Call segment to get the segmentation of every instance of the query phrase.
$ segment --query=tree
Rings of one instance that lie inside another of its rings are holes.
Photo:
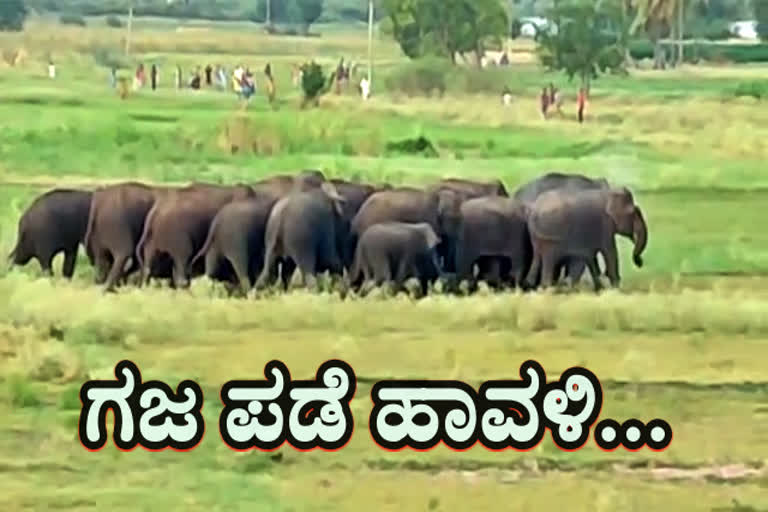
[[[404,53],[412,59],[429,55],[437,55],[450,58],[455,64],[456,53],[474,52],[479,59],[485,51],[485,43],[490,39],[501,38],[508,29],[507,14],[499,0],[385,0],[384,5],[392,25],[392,34]]]
[[[563,70],[571,80],[578,75],[582,87],[589,91],[591,82],[604,72],[625,72],[625,52],[628,28],[622,21],[620,6],[607,2],[594,2],[590,0],[571,0],[553,8],[548,17],[556,22],[554,28],[547,28],[538,32],[539,43],[538,52],[542,64],[550,70]]]
[[[298,21],[301,27],[301,31],[305,35],[309,33],[309,27],[323,14],[323,0],[295,0],[297,8],[299,19]]]
[[[0,31],[22,31],[28,12],[24,0],[0,0]]]
[[[754,15],[757,22],[756,30],[759,36],[763,41],[768,40],[768,0],[753,0],[753,5]]]

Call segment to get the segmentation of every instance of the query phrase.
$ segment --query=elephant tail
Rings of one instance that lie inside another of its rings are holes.
[[[136,260],[140,269],[144,267],[143,252],[144,247],[151,234],[151,229],[152,219],[156,210],[156,205],[153,205],[149,211],[145,219],[143,232],[136,246],[135,255]]]
[[[188,267],[188,272],[190,272],[201,258],[203,258],[210,248],[211,244],[212,245],[215,234],[217,225],[217,218],[215,218],[210,227],[207,236],[206,240],[201,248],[190,261]]]
[[[355,251],[352,265],[348,274],[348,284],[350,288],[357,289],[362,283],[363,278],[362,263],[361,261],[362,257],[361,252],[362,252],[359,248]]]
[[[91,202],[85,234],[83,238],[83,245],[85,249],[87,255],[89,259],[93,264],[94,261],[94,256],[91,244],[91,240],[93,236],[96,214],[97,207],[95,203],[92,198]]]

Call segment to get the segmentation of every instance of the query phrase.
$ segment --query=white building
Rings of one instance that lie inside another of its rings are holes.
[[[730,32],[737,37],[744,39],[757,39],[757,22],[753,20],[747,21],[740,21],[732,23],[729,27]]]

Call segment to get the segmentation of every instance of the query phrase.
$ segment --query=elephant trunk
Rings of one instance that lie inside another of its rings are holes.
[[[633,260],[637,267],[642,267],[643,263],[642,254],[647,244],[647,226],[641,210],[638,206],[635,211],[635,216],[633,224],[633,234],[632,238],[634,243]]]

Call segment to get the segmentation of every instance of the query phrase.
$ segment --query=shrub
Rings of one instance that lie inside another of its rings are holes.
[[[696,62],[700,60],[720,62],[745,63],[758,62],[768,62],[768,44],[760,44],[742,45],[710,43],[701,43],[699,44],[689,44],[684,47],[684,61],[689,62]],[[633,59],[653,59],[653,47],[648,41],[634,41],[628,46]]]
[[[85,20],[81,15],[77,14],[62,14],[59,20],[61,24],[66,25],[86,26],[87,24]]]
[[[326,88],[326,78],[321,66],[313,61],[305,64],[301,67],[302,73],[302,82],[301,84],[304,95],[303,106],[309,103],[317,105],[319,98],[323,93]]]
[[[739,82],[732,92],[733,96],[738,97],[752,97],[759,100],[764,97],[768,97],[768,81],[751,81],[749,82]]]
[[[388,89],[410,95],[422,95],[429,96],[436,91],[441,96],[446,92],[446,77],[453,71],[449,63],[435,59],[418,59],[398,67],[385,78],[385,84]]]
[[[124,27],[124,24],[121,19],[116,16],[112,15],[106,17],[105,21],[107,26],[114,28],[120,28]]]

